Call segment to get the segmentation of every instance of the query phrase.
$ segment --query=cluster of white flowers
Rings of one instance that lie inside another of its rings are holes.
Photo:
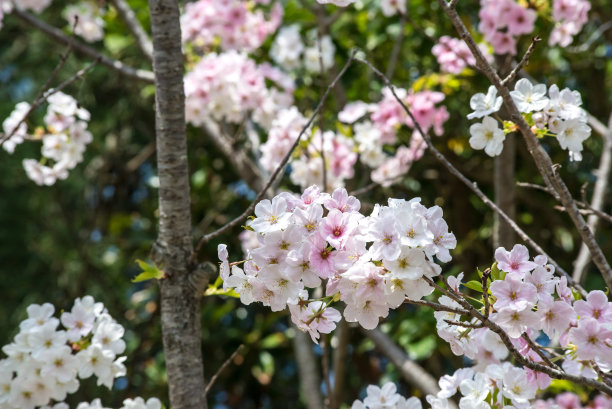
[[[277,64],[286,70],[292,70],[299,69],[302,65],[308,72],[316,74],[321,72],[321,68],[327,70],[334,65],[335,47],[330,36],[325,35],[318,38],[316,30],[310,31],[307,36],[309,45],[307,47],[303,42],[300,33],[300,29],[299,25],[295,24],[294,25],[282,27],[279,31],[274,41],[270,50],[270,56]]]
[[[569,151],[570,159],[578,161],[582,159],[583,142],[591,135],[591,129],[587,124],[587,116],[585,111],[581,108],[582,102],[580,94],[567,88],[560,91],[557,85],[553,84],[548,90],[544,84],[533,85],[528,79],[520,79],[510,93],[517,107],[531,126],[535,134],[542,135],[555,135],[561,147]],[[491,86],[486,95],[481,93],[475,94],[470,101],[470,106],[475,111],[467,115],[468,119],[484,117],[483,122],[474,124],[470,128],[470,145],[475,149],[484,149],[489,156],[498,156],[503,149],[505,134],[503,130],[499,128],[498,121],[490,116],[501,108],[502,98],[498,96],[495,88]]]
[[[100,8],[89,2],[82,2],[70,5],[65,8],[62,14],[71,26],[74,26],[74,33],[80,36],[89,42],[94,42],[103,39],[104,35],[104,31],[103,29],[105,24],[101,14]]]
[[[156,398],[150,398],[145,402],[143,398],[139,397],[133,399],[127,399],[123,401],[123,405],[120,409],[161,409],[162,407],[161,402]],[[96,399],[89,403],[85,402],[80,403],[75,409],[110,409],[103,406],[100,399]],[[48,409],[69,409],[67,405],[66,406],[56,407],[59,405],[66,405],[62,403],[57,405],[56,405]]]
[[[494,408],[517,409],[608,409],[612,407],[612,400],[604,395],[598,395],[589,403],[583,406],[579,396],[573,393],[562,393],[546,401],[534,399],[538,388],[537,382],[522,369],[515,367],[509,363],[489,365],[485,368],[460,368],[451,375],[444,375],[439,380],[440,391],[435,395],[427,395],[426,399],[432,409],[449,409],[449,399],[459,391],[461,395],[459,402],[459,409],[489,409]],[[363,401],[355,400],[350,409],[421,409],[422,405],[419,399],[415,397],[407,399],[397,393],[395,384],[388,382],[381,388],[371,384],[367,388],[367,395]]]
[[[212,53],[207,54],[185,77],[186,109],[186,116],[187,120],[197,126],[202,125],[211,117],[216,120],[223,120],[234,123],[241,123],[248,114],[252,114],[252,119],[267,130],[278,111],[291,105],[293,101],[292,95],[294,86],[293,81],[278,69],[266,64],[258,65],[244,53],[229,51],[220,54]],[[266,82],[267,78],[279,87],[267,87]]]
[[[398,393],[395,384],[388,382],[381,388],[375,385],[369,385],[366,390],[367,394],[363,401],[355,400],[350,409],[422,409],[421,403],[415,396],[408,399],[405,398]]]
[[[219,245],[219,256],[222,262],[220,272],[225,288],[234,288],[245,305],[257,300],[277,312],[289,306],[292,318],[298,328],[309,332],[315,341],[320,333],[329,333],[340,318],[339,311],[329,306],[339,299],[347,305],[342,314],[348,322],[357,322],[366,329],[374,329],[378,324],[379,318],[387,317],[389,309],[399,307],[406,298],[419,299],[431,293],[432,289],[423,278],[437,276],[442,268],[434,262],[434,256],[443,263],[451,260],[449,249],[455,248],[456,240],[442,217],[442,210],[437,206],[429,208],[422,205],[418,197],[409,201],[389,198],[389,206],[376,205],[371,215],[366,217],[359,212],[360,204],[356,198],[348,195],[345,189],[337,189],[330,195],[319,191],[318,187],[312,185],[299,198],[287,193],[278,194],[272,201],[264,200],[255,207],[255,217],[248,226],[258,234],[261,246],[251,252],[244,264],[244,269],[234,265],[230,270],[226,245]],[[310,299],[306,287],[317,288],[322,280],[326,280],[326,297],[322,299]]]
[[[79,387],[79,379],[86,379],[96,374],[98,384],[111,388],[115,378],[126,374],[124,363],[126,356],[118,356],[125,351],[125,344],[123,340],[124,328],[110,316],[102,303],[94,301],[92,296],[76,299],[70,312],[63,312],[59,319],[53,316],[55,311],[53,305],[46,303],[42,305],[32,304],[27,308],[28,318],[21,322],[20,331],[15,337],[13,342],[1,348],[8,357],[0,360],[0,409],[30,409],[48,404],[52,401],[58,402],[51,408],[60,409],[69,407],[63,401],[67,395],[76,392]],[[135,405],[132,400],[125,401],[123,409],[159,409],[161,405],[157,399],[150,400],[146,406],[139,405],[141,398]],[[77,409],[100,408],[99,401],[79,405]],[[59,329],[60,321],[64,329]]]
[[[55,92],[47,98],[48,105],[47,112],[44,118],[45,129],[39,128],[33,134],[29,134],[26,123],[20,123],[30,109],[30,105],[26,102],[19,103],[11,114],[3,123],[3,130],[5,135],[13,135],[2,145],[7,152],[12,153],[17,145],[27,139],[32,140],[42,140],[42,160],[24,159],[23,165],[29,178],[39,185],[52,185],[58,180],[66,179],[70,170],[77,166],[83,159],[83,154],[87,145],[94,139],[87,128],[90,117],[89,111],[79,107],[76,100],[72,97],[61,92]],[[50,161],[54,163],[48,165]]]

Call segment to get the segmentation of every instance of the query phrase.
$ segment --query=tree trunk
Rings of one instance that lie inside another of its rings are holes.
[[[153,46],[153,61],[156,91],[156,123],[157,157],[159,184],[159,234],[154,249],[154,258],[159,267],[166,273],[167,278],[160,280],[162,331],[171,407],[175,409],[194,408],[206,408],[200,327],[200,294],[189,281],[189,259],[193,250],[191,224],[189,174],[188,173],[183,75],[183,60],[178,5],[177,0],[149,0]]]

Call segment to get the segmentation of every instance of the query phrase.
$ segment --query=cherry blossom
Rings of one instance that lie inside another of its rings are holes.
[[[470,126],[469,132],[471,136],[469,140],[470,146],[474,149],[484,149],[487,155],[494,157],[499,155],[503,149],[503,143],[505,140],[505,134],[499,127],[497,121],[493,118],[485,115],[482,124],[477,123]]]

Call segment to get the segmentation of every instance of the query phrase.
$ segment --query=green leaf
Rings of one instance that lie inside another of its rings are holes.
[[[462,284],[465,286],[468,288],[469,288],[478,292],[482,292],[482,284],[479,282],[475,280],[473,280]]]
[[[233,290],[233,288],[225,289],[212,288],[208,288],[204,293],[204,296],[221,295],[230,296],[228,297],[236,298],[240,298],[240,295]]]
[[[491,276],[493,280],[493,281],[503,279],[505,275],[505,273],[500,270],[499,269],[497,266],[497,262],[495,262],[491,267]]]
[[[107,34],[104,38],[104,42],[105,48],[109,50],[111,54],[115,55],[118,54],[132,43],[132,39],[128,36],[117,34]]]
[[[131,281],[135,283],[149,280],[154,279],[161,279],[165,277],[165,273],[157,268],[157,267],[139,259],[135,261],[143,271],[143,272],[139,274],[134,278]]]

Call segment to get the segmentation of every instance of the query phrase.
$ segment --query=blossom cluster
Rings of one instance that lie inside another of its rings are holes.
[[[316,30],[312,30],[306,35],[309,40],[308,46],[305,45],[300,34],[300,28],[298,24],[282,27],[275,38],[270,50],[270,56],[274,62],[287,71],[291,71],[303,67],[310,73],[319,74],[323,68],[324,72],[334,65],[335,47],[330,36],[326,35],[319,37]]]
[[[249,253],[242,269],[237,265],[229,266],[226,245],[219,245],[219,256],[222,262],[220,273],[225,288],[233,288],[245,305],[257,300],[277,312],[289,307],[292,320],[300,330],[309,332],[314,341],[322,333],[329,333],[340,318],[340,313],[330,305],[339,299],[346,304],[343,314],[347,322],[357,322],[366,329],[376,328],[380,318],[387,317],[390,308],[398,308],[406,298],[419,299],[431,293],[432,289],[422,277],[433,277],[439,274],[441,269],[434,261],[434,256],[443,263],[452,260],[449,251],[456,246],[456,240],[442,217],[442,210],[437,206],[429,208],[422,205],[418,197],[409,201],[401,199],[389,199],[389,206],[376,205],[369,217],[359,213],[360,201],[341,188],[330,194],[322,193],[317,186],[311,186],[298,198],[286,192],[258,203],[255,209],[255,217],[248,226],[255,231],[261,245]],[[325,279],[326,297],[312,299],[307,289],[320,286]]]
[[[186,109],[186,120],[197,126],[203,125],[208,119],[222,120],[233,123],[241,123],[250,112],[254,120],[267,129],[279,110],[289,107],[293,100],[292,95],[294,87],[293,81],[278,69],[266,64],[258,65],[245,54],[235,51],[230,51],[219,54],[210,53],[203,57],[185,77]],[[270,87],[266,86],[266,79],[273,82],[279,87]]]
[[[355,400],[351,406],[351,409],[422,409],[422,405],[418,398],[414,397],[407,399],[398,393],[395,383],[388,382],[381,388],[375,385],[369,385],[366,390],[367,394],[363,401]]]
[[[447,36],[441,36],[437,44],[432,47],[432,52],[441,68],[442,71],[454,74],[460,74],[466,68],[470,66],[476,66],[476,61],[469,48],[463,40]],[[493,61],[487,46],[482,43],[479,47],[482,53],[489,62]]]
[[[85,379],[95,375],[97,379],[97,384],[111,388],[115,378],[126,374],[124,363],[126,356],[118,356],[125,351],[125,344],[123,340],[124,328],[110,316],[102,303],[94,301],[92,296],[76,299],[70,312],[63,312],[58,320],[54,315],[55,309],[49,302],[42,305],[32,304],[27,308],[28,318],[21,322],[20,329],[13,342],[1,348],[8,357],[0,360],[0,409],[29,409],[49,404],[52,400],[59,403],[54,404],[53,409],[61,409],[69,407],[63,401],[67,395],[76,392],[79,387],[79,379]],[[131,399],[125,401],[123,409],[159,409],[161,405],[157,399],[150,400],[151,405],[147,406],[130,405]],[[93,403],[78,405],[79,409],[102,407]],[[58,329],[61,323],[64,329]]]
[[[426,145],[412,120],[395,98],[390,89],[383,89],[383,99],[376,104],[368,104],[361,101],[350,102],[337,116],[341,122],[352,125],[353,135],[360,160],[369,167],[374,168],[371,175],[373,181],[384,186],[390,185],[397,177],[406,173],[412,163],[422,157]],[[416,92],[396,88],[395,92],[409,109],[424,132],[428,132],[433,128],[435,135],[441,135],[443,131],[443,125],[449,116],[445,106],[436,106],[444,100],[444,93],[427,90]],[[396,150],[392,157],[385,153],[389,145],[394,145],[398,143],[397,133],[404,124],[413,130],[412,136],[408,146],[401,145]]]
[[[156,398],[149,398],[146,402],[142,397],[138,397],[134,399],[129,398],[123,401],[123,405],[118,409],[161,409],[162,407],[161,402]],[[96,399],[89,403],[83,401],[77,405],[76,409],[110,409],[103,406],[100,399]],[[67,405],[66,406],[56,407],[59,405],[56,405],[49,409],[69,409]]]
[[[580,32],[582,28],[588,19],[587,15],[592,5],[588,0],[554,0],[552,16],[555,22],[555,26],[549,37],[549,45],[553,45],[558,44],[563,47],[568,46],[573,41],[573,37]]]
[[[28,127],[23,119],[30,110],[30,105],[26,102],[19,103],[11,114],[2,124],[5,135],[13,135],[2,145],[7,152],[12,153],[17,145],[23,143],[25,139],[34,140],[42,140],[42,160],[24,159],[23,165],[29,178],[39,185],[52,185],[58,180],[66,179],[69,171],[78,165],[83,159],[83,154],[87,145],[94,139],[87,129],[90,114],[86,109],[79,107],[77,101],[72,97],[61,92],[55,92],[47,98],[48,106],[46,114],[44,118],[45,128],[37,128],[33,134],[28,133]]]
[[[281,3],[275,3],[267,20],[262,9],[254,8],[247,2],[236,0],[199,0],[185,4],[185,11],[181,17],[181,26],[183,43],[190,42],[199,47],[212,47],[219,44],[222,50],[235,50],[249,52],[259,48],[270,34],[277,29],[282,19],[283,11]]]
[[[598,395],[587,405],[583,406],[579,396],[571,392],[564,392],[546,400],[534,399],[538,387],[525,374],[520,368],[515,367],[508,363],[502,364],[492,364],[481,370],[469,367],[456,370],[452,375],[444,375],[439,380],[440,391],[435,395],[427,395],[426,399],[432,409],[449,409],[449,398],[460,392],[459,407],[463,409],[487,409],[494,408],[515,409],[523,408],[540,409],[608,409],[612,407],[612,399],[602,395]],[[367,388],[367,395],[363,401],[355,400],[350,409],[422,409],[422,403],[417,397],[406,398],[397,393],[395,384],[388,382],[381,388],[371,384]]]
[[[544,84],[533,85],[528,79],[521,79],[516,84],[514,90],[510,92],[514,102],[527,121],[532,127],[532,131],[540,136],[555,135],[562,148],[568,150],[571,160],[582,160],[582,143],[591,135],[591,129],[587,124],[587,114],[581,107],[582,101],[580,94],[567,88],[560,90],[556,84],[551,85],[548,91]],[[475,111],[468,115],[468,119],[484,117],[482,124],[473,124],[470,128],[470,145],[475,149],[484,149],[489,156],[495,156],[501,153],[505,136],[504,130],[500,129],[497,121],[488,115],[498,112],[502,103],[502,98],[497,96],[497,90],[491,85],[486,95],[481,93],[475,94],[470,101],[470,106]]]
[[[516,54],[516,39],[518,36],[528,34],[532,32],[534,28],[534,23],[537,16],[536,11],[525,7],[513,0],[481,0],[481,8],[479,13],[480,21],[478,28],[484,35],[485,39],[492,45],[496,54]]]
[[[546,400],[534,399],[538,387],[532,380],[526,377],[523,370],[508,363],[502,364],[492,364],[483,369],[467,367],[458,369],[451,375],[443,375],[438,382],[440,390],[436,395],[427,395],[426,399],[432,409],[449,409],[449,399],[459,392],[461,396],[459,400],[459,408],[464,409],[487,409],[494,408],[515,409],[609,409],[612,405],[612,399],[599,394],[587,405],[583,406],[580,399],[576,394],[569,392],[564,392]],[[371,384],[367,389],[368,395],[363,402],[356,400],[350,409],[380,408],[409,409],[421,409],[421,402],[415,397],[406,399],[397,393],[395,385],[387,382],[381,389]]]
[[[545,256],[540,255],[531,260],[527,248],[517,244],[510,251],[499,247],[495,253],[496,263],[493,268],[500,274],[489,284],[490,319],[503,330],[516,350],[530,361],[547,365],[541,355],[549,353],[534,350],[543,348],[532,341],[542,337],[540,330],[548,340],[539,342],[560,344],[563,371],[569,374],[597,380],[600,373],[609,372],[612,362],[610,358],[612,350],[612,305],[603,291],[593,290],[583,299],[576,300],[564,277],[554,277],[554,267],[548,263]],[[551,379],[548,375],[525,367],[519,368],[502,361],[508,357],[508,349],[498,334],[486,327],[473,326],[478,320],[463,321],[472,327],[467,328],[459,323],[461,316],[456,312],[435,311],[438,334],[449,343],[455,355],[463,355],[477,361],[472,370],[465,369],[440,383],[443,390],[436,398],[446,399],[455,394],[458,386],[464,396],[463,400],[473,400],[468,408],[489,408],[488,404],[483,404],[488,395],[492,406],[494,401],[503,406],[503,398],[510,400],[515,407],[520,408],[533,404],[538,389],[544,390],[550,385]],[[453,308],[461,308],[460,304],[445,294],[437,300],[440,304]],[[448,280],[452,290],[458,294],[463,274]],[[495,399],[490,385],[494,385],[500,392]],[[470,379],[469,385],[465,386],[465,379]]]
[[[74,33],[89,42],[95,42],[103,39],[104,35],[104,26],[105,24],[99,7],[90,2],[79,2],[81,3],[72,4],[66,7],[62,14],[71,26],[74,26]]]

